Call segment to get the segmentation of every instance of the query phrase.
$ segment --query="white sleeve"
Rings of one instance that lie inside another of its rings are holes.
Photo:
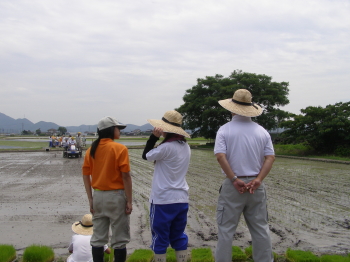
[[[165,158],[167,153],[166,147],[163,143],[162,145],[159,145],[158,147],[151,150],[146,154],[147,161],[153,161],[160,160]]]
[[[73,236],[72,239],[68,248],[68,251],[73,252]]]
[[[225,153],[226,155],[227,149],[226,142],[224,137],[222,128],[220,128],[217,133],[215,141],[214,152],[214,154],[221,153]]]
[[[269,138],[266,145],[264,149],[264,154],[265,156],[270,155],[275,155],[273,144],[271,138],[269,134]]]

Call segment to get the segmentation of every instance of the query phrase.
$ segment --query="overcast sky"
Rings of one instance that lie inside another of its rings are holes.
[[[179,107],[186,90],[197,84],[196,79],[219,74],[227,77],[237,68],[245,72],[268,75],[276,82],[289,81],[290,104],[280,109],[296,113],[308,106],[321,106],[350,101],[350,0],[333,1],[319,0],[246,0],[131,0],[124,1],[86,0],[61,1],[23,0],[0,0],[0,112],[16,119],[25,117],[35,123],[39,121],[50,121],[63,126],[95,124],[104,116],[113,116],[123,123],[143,125],[148,118],[161,118],[165,111]]]

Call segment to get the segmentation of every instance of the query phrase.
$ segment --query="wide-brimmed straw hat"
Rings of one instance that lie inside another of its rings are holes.
[[[146,120],[154,127],[158,127],[162,128],[164,132],[173,133],[181,135],[190,138],[190,135],[181,128],[183,119],[182,115],[178,112],[174,110],[172,110],[165,112],[165,113],[161,120],[151,119]]]
[[[248,90],[244,89],[238,89],[240,90],[236,90],[232,98],[227,99],[218,101],[220,105],[229,111],[238,115],[249,117],[253,117],[261,115],[263,110],[260,106],[253,102],[252,101],[252,96],[250,92]]]
[[[93,234],[93,230],[92,215],[90,214],[85,214],[82,218],[82,220],[80,221],[76,221],[72,226],[72,231],[76,233],[76,234],[85,235],[91,235]]]

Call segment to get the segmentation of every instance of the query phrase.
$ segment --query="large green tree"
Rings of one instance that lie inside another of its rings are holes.
[[[289,95],[288,82],[272,82],[272,77],[262,74],[247,73],[240,70],[236,70],[228,77],[223,77],[222,75],[208,76],[202,79],[197,79],[197,84],[190,89],[187,90],[183,98],[184,104],[175,110],[182,114],[184,118],[184,128],[192,131],[192,137],[202,136],[208,139],[214,139],[220,126],[230,121],[231,117],[230,112],[220,106],[217,101],[224,99],[231,98],[236,90],[241,89],[247,89],[252,93],[253,101],[259,104],[265,110],[261,116],[253,119],[267,129],[270,130],[278,127],[279,122],[288,117],[289,113],[276,107],[285,105],[289,103],[287,96]]]
[[[298,115],[294,115],[292,119],[281,123],[281,126],[287,129],[281,134],[281,136],[285,143],[307,143],[319,153],[333,153],[338,151],[341,156],[343,151],[348,155],[350,152],[350,102],[344,103],[340,102],[333,105],[328,105],[324,108],[319,106],[317,107],[310,106],[304,109],[300,109],[302,114]]]
[[[64,127],[59,127],[58,130],[60,133],[60,135],[62,135],[66,133],[67,131],[68,130]]]

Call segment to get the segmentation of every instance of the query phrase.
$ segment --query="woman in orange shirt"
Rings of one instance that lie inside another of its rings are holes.
[[[119,139],[120,135],[120,130],[127,126],[121,124],[115,119],[111,117],[105,117],[98,122],[98,138],[86,152],[84,163],[82,168],[83,174],[83,179],[89,202],[90,207],[90,211],[93,215],[94,231],[90,241],[94,262],[103,262],[104,254],[104,250],[103,246],[108,243],[108,235],[110,226],[112,231],[111,246],[114,250],[114,257],[116,262],[124,262],[126,259],[126,244],[130,242],[130,220],[129,216],[132,210],[132,182],[131,178],[128,151],[124,145],[114,142],[114,139]]]

